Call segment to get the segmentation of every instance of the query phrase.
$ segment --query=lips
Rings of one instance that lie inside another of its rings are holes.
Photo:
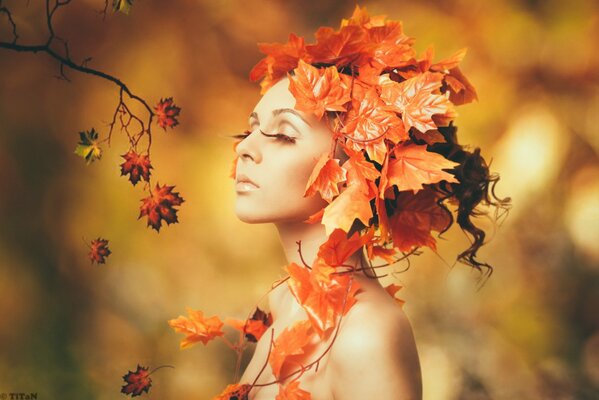
[[[236,177],[236,182],[237,184],[242,183],[248,183],[255,186],[257,188],[261,187],[260,186],[249,178],[247,175],[243,174],[237,174]]]

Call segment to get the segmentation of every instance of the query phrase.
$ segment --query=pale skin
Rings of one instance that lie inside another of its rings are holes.
[[[251,134],[237,146],[238,161],[236,173],[245,175],[260,187],[247,191],[238,188],[235,210],[240,220],[250,223],[274,223],[276,227],[288,263],[303,265],[296,242],[300,240],[303,260],[310,265],[315,260],[319,246],[327,240],[324,225],[303,223],[307,218],[328,204],[318,194],[302,197],[311,172],[321,154],[331,150],[332,134],[323,119],[294,109],[296,101],[289,89],[289,80],[285,77],[269,89],[256,105],[249,120]],[[356,296],[357,302],[343,318],[335,342],[320,362],[317,371],[315,365],[299,378],[299,387],[310,392],[312,400],[344,400],[385,399],[418,400],[422,398],[422,384],[419,358],[410,322],[404,312],[374,277],[374,270],[366,269],[352,274],[362,289]],[[258,342],[252,358],[240,380],[241,383],[252,383],[266,362],[272,329],[275,337],[295,322],[309,318],[284,282],[269,294],[269,303],[274,322]],[[330,345],[333,335],[322,341],[317,334],[303,356],[295,356],[294,360],[305,365],[317,359]],[[254,386],[248,397],[252,400],[273,400],[278,392],[278,385]],[[369,265],[362,251],[357,251],[345,262],[358,267]],[[257,385],[276,381],[268,364],[257,381]],[[261,134],[259,130],[268,134],[281,133],[296,140],[294,144]],[[282,369],[282,377],[298,369],[298,365],[288,365]],[[343,162],[345,158],[338,145],[335,155]],[[297,374],[283,380],[285,384],[296,378]],[[284,109],[296,111],[274,111]]]

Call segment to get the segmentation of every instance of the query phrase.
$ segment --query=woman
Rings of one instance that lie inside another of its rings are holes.
[[[469,152],[457,143],[454,106],[476,100],[476,91],[457,67],[465,53],[464,49],[446,60],[434,63],[431,49],[418,58],[412,46],[414,40],[403,33],[400,21],[387,21],[384,16],[371,17],[357,5],[351,17],[342,21],[338,30],[322,26],[316,33],[316,44],[304,44],[304,39],[291,34],[287,43],[260,44],[260,50],[267,55],[250,71],[250,80],[261,80],[262,97],[249,117],[249,128],[234,145],[236,156],[231,175],[236,181],[236,215],[246,223],[275,223],[287,258],[287,277],[277,283],[269,294],[270,314],[258,309],[246,321],[228,320],[228,324],[241,331],[240,343],[235,345],[224,338],[219,317],[205,318],[201,312],[190,310],[191,320],[182,316],[169,322],[174,329],[188,335],[180,347],[221,337],[238,355],[239,368],[245,339],[257,343],[255,353],[238,383],[229,384],[216,400],[283,400],[422,399],[422,382],[418,354],[411,326],[401,307],[403,301],[393,296],[400,287],[393,284],[383,288],[377,279],[377,269],[408,257],[422,247],[436,248],[432,231],[443,233],[455,222],[447,205],[456,206],[456,223],[474,240],[457,258],[480,271],[481,267],[492,268],[475,257],[486,236],[471,220],[479,203],[508,209],[510,199],[497,199],[492,190],[499,177],[490,173],[479,149]],[[374,258],[382,258],[387,264],[372,266]]]
[[[289,78],[283,78],[267,91],[253,111],[249,121],[252,133],[235,147],[238,157],[236,173],[237,190],[236,213],[242,221],[250,223],[272,222],[277,227],[288,263],[302,264],[296,242],[300,240],[303,258],[311,265],[316,257],[319,246],[328,239],[323,224],[307,224],[302,222],[327,204],[319,195],[303,197],[306,184],[320,155],[331,149],[331,132],[323,122],[308,114],[294,110],[296,101],[289,89]],[[352,273],[363,289],[357,296],[357,303],[344,319],[329,355],[322,360],[317,372],[313,369],[303,374],[299,386],[311,393],[313,400],[383,398],[420,399],[422,391],[420,367],[411,326],[405,314],[375,278],[373,269]],[[260,371],[268,354],[270,330],[280,332],[297,321],[308,319],[307,314],[291,294],[287,285],[280,285],[269,294],[270,309],[273,316],[273,324],[258,342],[253,358],[240,381],[252,383]],[[324,352],[332,340],[332,335],[327,341],[320,341],[315,338],[313,346],[297,362],[307,364]],[[274,399],[280,390],[274,385],[263,387],[254,387],[249,394],[250,399]],[[368,264],[361,250],[351,255],[348,263],[354,265]],[[277,380],[271,373],[265,373],[257,380],[258,384]],[[283,133],[285,137],[274,138],[261,134],[262,131]],[[336,156],[343,157],[340,150]]]

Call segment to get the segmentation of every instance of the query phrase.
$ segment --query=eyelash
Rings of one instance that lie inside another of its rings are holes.
[[[271,137],[276,137],[278,141],[279,140],[289,143],[295,143],[297,139],[288,136],[281,133],[273,134],[274,135],[267,134],[263,132],[260,130],[261,133],[266,136]],[[248,130],[246,130],[241,133],[233,136],[235,138],[241,139],[243,140],[244,139],[252,133],[252,131]]]

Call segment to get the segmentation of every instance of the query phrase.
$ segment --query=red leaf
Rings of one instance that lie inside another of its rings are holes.
[[[409,251],[415,246],[427,246],[435,250],[437,245],[431,234],[432,230],[440,232],[449,224],[450,218],[446,212],[438,205],[436,204],[437,196],[434,190],[428,187],[415,194],[408,192],[400,192],[397,198],[397,209],[394,215],[390,218],[391,232],[394,246],[401,251]]]
[[[463,74],[459,68],[459,66],[451,69],[444,79],[448,86],[450,95],[449,99],[456,105],[466,104],[478,99],[476,91],[474,87]]]
[[[94,262],[99,263],[105,263],[105,257],[109,256],[111,253],[107,246],[109,241],[104,239],[100,238],[91,241],[91,247],[90,251],[88,255],[93,264]]]
[[[138,219],[147,214],[147,226],[150,226],[158,232],[161,226],[163,220],[168,224],[179,222],[176,214],[178,210],[174,209],[175,206],[181,205],[184,201],[177,192],[172,192],[173,186],[164,185],[162,187],[157,183],[150,196],[141,200],[143,204],[140,207],[140,213]]]
[[[141,395],[143,391],[148,392],[152,382],[148,372],[148,367],[141,367],[138,363],[136,372],[129,371],[123,378],[127,384],[122,387],[121,392],[125,394],[129,394],[133,397]]]
[[[138,155],[135,151],[131,150],[125,154],[120,156],[126,159],[126,161],[120,165],[121,169],[121,176],[128,174],[130,174],[129,179],[134,186],[141,178],[147,182],[149,182],[149,178],[151,173],[150,171],[153,167],[151,166],[149,158],[147,154],[143,155]]]
[[[155,112],[157,116],[157,122],[166,132],[166,128],[169,127],[173,128],[175,126],[179,123],[176,118],[179,114],[181,110],[180,108],[174,105],[172,96],[163,100],[162,98],[154,108]]]
[[[213,400],[248,400],[248,395],[250,390],[252,386],[249,384],[242,384],[236,383],[238,384],[230,384],[225,388],[223,392],[214,398]]]
[[[266,313],[257,307],[252,316],[246,321],[235,319],[228,319],[223,322],[244,333],[247,340],[251,342],[257,342],[268,328],[268,327],[272,325],[273,320],[271,312]]]
[[[181,349],[188,347],[200,341],[205,345],[210,341],[219,336],[223,336],[225,334],[222,330],[223,323],[216,315],[209,318],[204,317],[203,312],[194,310],[189,307],[185,307],[190,317],[179,316],[178,318],[169,320],[168,323],[176,332],[187,334],[180,344]]]

